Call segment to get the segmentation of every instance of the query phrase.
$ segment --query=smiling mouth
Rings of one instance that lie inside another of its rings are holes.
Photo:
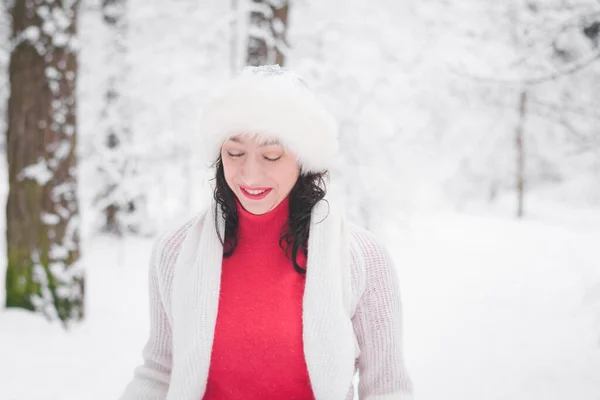
[[[257,200],[261,199],[267,196],[272,189],[268,188],[252,189],[241,187],[242,192],[246,197],[250,199]]]

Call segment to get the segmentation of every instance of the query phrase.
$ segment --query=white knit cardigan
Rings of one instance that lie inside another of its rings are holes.
[[[358,369],[359,377],[358,392],[360,400],[412,400],[412,385],[404,365],[402,345],[402,310],[397,275],[387,250],[367,231],[345,221],[330,202],[321,201],[313,208],[308,245],[307,271],[303,304],[303,337],[305,357],[313,392],[317,400],[354,400],[353,378]],[[143,352],[144,363],[135,370],[134,376],[120,400],[202,400],[206,387],[218,306],[223,248],[216,234],[216,220],[220,233],[225,228],[220,209],[215,217],[214,203],[208,212],[201,215],[176,230],[164,235],[155,243],[151,259],[149,282],[150,306],[150,335]]]

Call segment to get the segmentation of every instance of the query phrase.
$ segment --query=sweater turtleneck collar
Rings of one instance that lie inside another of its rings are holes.
[[[236,197],[236,205],[238,217],[238,245],[264,247],[279,246],[279,242],[283,228],[287,223],[289,216],[289,196],[287,196],[272,210],[264,214],[260,215],[253,214],[244,209]]]

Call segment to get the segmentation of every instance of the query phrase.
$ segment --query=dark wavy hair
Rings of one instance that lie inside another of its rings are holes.
[[[326,195],[326,185],[325,180],[329,178],[328,171],[316,173],[301,173],[298,178],[289,195],[289,217],[287,225],[282,231],[279,244],[291,260],[296,271],[301,274],[305,274],[306,270],[299,266],[297,262],[297,255],[299,251],[303,251],[304,255],[308,256],[308,240],[312,209]],[[225,221],[225,234],[223,238],[217,229],[219,239],[223,246],[223,257],[230,257],[234,252],[237,245],[237,238],[238,218],[234,192],[230,188],[225,179],[224,169],[221,155],[212,166],[216,168],[215,179],[216,183],[213,195],[216,202],[215,207],[220,207]],[[215,226],[219,226],[218,221],[215,221]],[[215,212],[216,219],[219,213]]]

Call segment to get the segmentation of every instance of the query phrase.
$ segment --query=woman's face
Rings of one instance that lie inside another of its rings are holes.
[[[267,213],[277,207],[288,195],[295,184],[299,175],[300,169],[295,156],[285,151],[282,145],[272,142],[261,145],[257,138],[249,135],[238,135],[226,140],[221,149],[221,154],[226,182],[239,200],[244,209],[253,214],[259,215]]]

